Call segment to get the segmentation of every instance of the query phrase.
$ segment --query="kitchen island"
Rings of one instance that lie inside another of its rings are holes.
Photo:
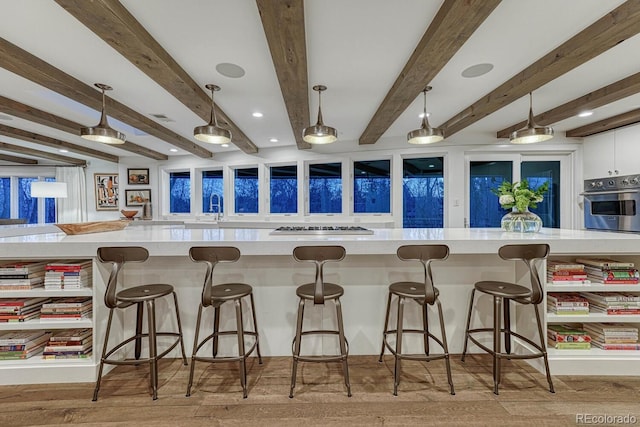
[[[297,304],[295,286],[314,280],[312,265],[295,262],[291,256],[293,248],[300,245],[343,245],[348,255],[341,263],[327,264],[325,280],[343,284],[346,292],[342,299],[345,329],[350,346],[350,354],[378,354],[380,347],[387,291],[390,281],[421,280],[421,265],[399,261],[394,253],[402,244],[448,244],[451,254],[448,260],[433,264],[434,277],[443,307],[450,352],[461,353],[468,300],[474,282],[481,280],[502,280],[529,283],[524,265],[501,260],[497,255],[498,248],[506,244],[529,243],[549,243],[552,258],[573,259],[577,255],[609,256],[640,263],[640,235],[576,230],[545,229],[535,234],[506,233],[498,229],[374,229],[371,235],[270,235],[270,229],[223,228],[189,228],[179,224],[131,225],[120,231],[68,236],[62,232],[0,237],[0,256],[3,260],[56,259],[93,259],[94,341],[94,357],[80,378],[60,373],[44,375],[42,382],[93,380],[102,342],[107,313],[102,300],[108,269],[94,260],[99,246],[141,245],[149,249],[150,259],[143,264],[130,264],[123,273],[127,282],[161,282],[174,284],[178,294],[187,352],[192,348],[195,320],[205,269],[203,265],[191,262],[187,254],[191,246],[208,245],[226,245],[238,247],[243,255],[238,263],[221,265],[214,277],[214,282],[246,282],[254,287],[262,356],[290,356]],[[640,375],[640,351],[604,352],[594,349],[588,351],[550,351],[552,374],[613,374]],[[525,330],[534,326],[532,307],[518,307],[514,318],[518,329]],[[481,298],[473,322],[487,324],[491,309],[491,300]],[[313,324],[327,323],[333,316],[323,310],[333,310],[333,306],[309,308]],[[310,344],[309,352],[331,351],[336,345],[330,338]],[[405,314],[408,324],[420,322],[418,309],[410,306]],[[231,329],[234,323],[234,315],[223,310],[221,327]],[[159,327],[172,327],[170,317],[159,314]],[[17,381],[14,375],[3,374],[5,384]],[[222,348],[234,352],[233,340],[223,343]],[[417,340],[406,345],[419,351]],[[133,325],[132,318],[123,324]]]

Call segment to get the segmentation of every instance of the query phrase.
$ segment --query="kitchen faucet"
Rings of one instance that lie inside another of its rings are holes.
[[[216,210],[214,218],[217,222],[222,217],[221,206],[220,201],[221,203],[221,197],[218,193],[213,193],[210,195],[209,212],[212,214],[215,206]],[[216,202],[215,204],[213,203],[214,197],[216,198]]]

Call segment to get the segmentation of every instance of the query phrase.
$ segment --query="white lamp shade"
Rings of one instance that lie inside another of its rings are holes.
[[[31,197],[42,198],[65,198],[68,196],[67,189],[67,184],[64,182],[55,182],[39,181],[35,181],[31,183]]]

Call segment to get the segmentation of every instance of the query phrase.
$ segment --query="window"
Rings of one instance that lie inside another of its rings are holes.
[[[438,228],[443,227],[444,186],[443,167],[443,157],[435,158],[416,158],[403,160],[403,228]]]
[[[543,222],[543,227],[560,228],[560,161],[525,161],[521,163],[521,177],[529,182],[530,188],[535,189],[545,182],[548,182],[549,188],[548,192],[545,194],[543,202],[537,204],[537,207],[530,210],[540,216]]]
[[[0,218],[7,219],[11,217],[11,178],[7,177],[0,177]]]
[[[500,227],[501,221],[506,212],[499,204],[496,196],[491,190],[497,188],[504,180],[513,182],[512,175],[513,161],[471,161],[469,166],[470,174],[469,202],[470,222],[470,227]]]
[[[309,213],[342,213],[342,163],[328,163],[326,164],[315,164],[309,165]]]
[[[202,207],[203,213],[215,213],[220,214],[224,212],[224,197],[223,174],[222,170],[214,170],[210,171],[202,171]]]
[[[244,169],[235,169],[234,174],[235,208],[235,213],[243,214],[246,213],[258,213],[259,199],[258,168],[246,168]]]
[[[190,172],[171,172],[169,181],[170,197],[170,213],[188,213],[191,211],[190,202],[190,195],[191,181]]]
[[[270,168],[270,213],[297,213],[298,190],[297,187],[298,182],[297,177],[297,165],[292,165],[288,166],[279,166]]]
[[[354,183],[354,213],[391,213],[391,189],[390,166],[390,160],[377,160],[375,161],[358,161],[354,162],[354,173],[353,177]]]

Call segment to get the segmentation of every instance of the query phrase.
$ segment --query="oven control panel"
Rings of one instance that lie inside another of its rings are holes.
[[[631,189],[640,188],[640,175],[628,175],[626,176],[622,176],[601,178],[586,180],[584,182],[584,189],[586,192],[597,191],[612,191],[626,189]]]

